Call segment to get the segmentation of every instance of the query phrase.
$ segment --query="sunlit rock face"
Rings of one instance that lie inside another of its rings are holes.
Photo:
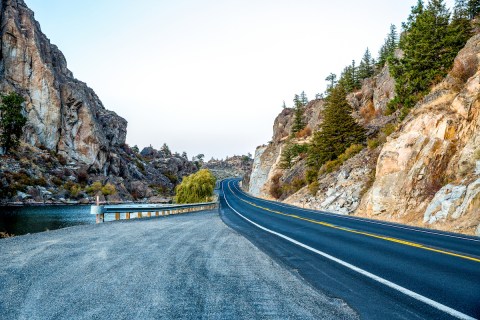
[[[23,136],[24,141],[34,146],[50,149],[66,156],[70,159],[84,162],[99,170],[106,170],[110,150],[125,144],[127,121],[110,111],[106,110],[93,90],[84,83],[74,78],[72,73],[67,67],[66,59],[57,47],[51,44],[49,40],[41,31],[39,23],[34,19],[34,14],[22,0],[3,0],[1,4],[1,35],[0,88],[2,92],[16,91],[26,98],[25,109],[29,119]]]
[[[379,216],[388,216],[431,224],[444,225],[447,229],[474,233],[480,222],[480,197],[478,161],[480,157],[480,105],[478,98],[480,91],[480,69],[479,65],[480,45],[480,34],[470,39],[464,49],[460,51],[455,61],[453,69],[443,82],[438,85],[420,102],[403,123],[399,131],[392,136],[383,147],[377,162],[375,181],[365,200],[367,214]]]

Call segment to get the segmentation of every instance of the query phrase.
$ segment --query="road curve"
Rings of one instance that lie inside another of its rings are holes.
[[[217,211],[208,211],[167,217],[108,223],[98,225],[80,226],[0,240],[0,319],[320,319],[358,319],[357,315],[343,301],[326,296],[313,288],[295,273],[288,271],[243,237],[225,225],[220,219]]]
[[[472,237],[413,227],[304,209],[253,197],[240,190],[236,179],[222,181],[220,193],[221,215],[226,223],[243,234],[257,246],[288,267],[295,270],[314,287],[332,296],[344,300],[365,319],[480,319],[480,238]]]

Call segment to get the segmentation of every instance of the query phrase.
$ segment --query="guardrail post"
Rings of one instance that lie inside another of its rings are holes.
[[[120,220],[120,213],[115,213],[115,220]]]
[[[104,221],[104,214],[103,207],[98,205],[94,205],[96,206],[91,206],[91,214],[95,214],[96,216],[96,223],[103,223]]]

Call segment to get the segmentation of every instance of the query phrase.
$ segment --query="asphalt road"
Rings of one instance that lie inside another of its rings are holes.
[[[272,259],[246,239],[223,223],[217,211],[208,211],[167,217],[107,223],[98,225],[80,226],[0,240],[0,319],[237,319],[355,319],[359,316],[343,301],[327,296],[314,288],[297,273]]]
[[[364,319],[451,319],[459,318],[470,319],[480,318],[480,238],[472,237],[407,226],[304,209],[252,197],[239,190],[237,180],[225,180],[220,191],[221,207],[221,217],[228,225],[237,230],[281,264],[297,272],[314,287],[331,296],[345,301]]]

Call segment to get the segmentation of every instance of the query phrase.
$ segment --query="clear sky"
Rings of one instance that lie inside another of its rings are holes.
[[[96,91],[105,106],[128,120],[127,143],[141,147],[151,145],[158,148],[166,141],[172,151],[186,151],[190,157],[203,152],[207,159],[254,152],[256,146],[271,140],[273,120],[281,110],[283,100],[291,107],[294,94],[304,91],[311,100],[317,93],[325,90],[325,78],[330,72],[339,73],[353,59],[359,61],[367,47],[376,55],[392,23],[398,25],[407,18],[411,7],[417,0],[200,0],[24,0],[35,13],[44,33],[62,50],[75,77],[85,82]]]

